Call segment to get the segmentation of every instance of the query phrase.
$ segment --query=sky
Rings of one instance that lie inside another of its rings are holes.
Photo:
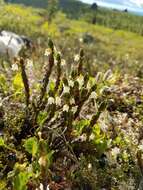
[[[92,3],[96,2],[98,5],[107,7],[120,9],[122,10],[127,8],[129,10],[133,12],[137,13],[141,15],[143,15],[143,0],[80,0],[86,3]]]
[[[143,0],[96,0],[98,1],[94,0],[82,0],[83,2],[90,3],[97,2],[97,1],[102,3],[106,2],[104,3],[108,3],[117,4],[124,5],[128,6],[141,8],[143,5]]]

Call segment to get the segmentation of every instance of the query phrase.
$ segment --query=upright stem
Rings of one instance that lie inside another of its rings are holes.
[[[52,69],[54,65],[54,49],[52,41],[50,41],[49,44],[49,46],[51,50],[51,52],[49,56],[48,66],[47,66],[45,74],[43,80],[43,84],[41,88],[41,91],[39,100],[38,105],[40,106],[45,95],[47,87],[49,82],[49,78],[52,72]]]
[[[24,86],[25,90],[26,105],[28,109],[29,104],[30,94],[29,84],[27,75],[25,69],[25,65],[24,60],[22,57],[20,60],[21,74]]]

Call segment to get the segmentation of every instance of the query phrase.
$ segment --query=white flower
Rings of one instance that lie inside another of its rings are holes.
[[[54,60],[55,65],[57,65],[58,61],[56,60]]]
[[[54,45],[54,51],[57,52],[57,49]]]
[[[42,134],[39,130],[38,135],[40,139],[42,138]]]
[[[143,151],[143,144],[140,144],[138,147],[139,150]]]
[[[82,75],[80,75],[77,79],[78,84],[79,82],[79,87],[81,88],[82,87],[84,83],[84,79]]]
[[[79,40],[82,44],[83,41],[83,38],[79,38]]]
[[[78,62],[80,60],[80,56],[78,54],[74,56],[74,61]]]
[[[130,56],[128,55],[130,54],[125,54],[125,59],[127,59],[128,60]]]
[[[112,156],[116,158],[119,153],[120,153],[120,149],[118,147],[114,147],[111,152]]]
[[[0,96],[0,108],[2,105],[2,98]]]
[[[62,55],[61,51],[57,51],[57,52],[61,57]]]
[[[47,48],[45,51],[44,55],[47,56],[49,56],[52,52],[50,48]]]
[[[44,190],[44,188],[43,184],[40,183],[40,187],[39,185],[40,190]],[[49,184],[46,189],[47,190],[51,190],[49,188]]]
[[[64,112],[68,112],[69,110],[69,104],[68,106],[67,104],[63,106],[63,110]]]
[[[48,104],[50,105],[55,103],[55,99],[53,97],[49,97],[48,100]]]
[[[56,100],[55,101],[57,106],[61,106],[61,98],[60,97],[56,97]]]
[[[89,140],[94,140],[95,139],[95,135],[96,134],[92,133],[89,138]]]
[[[61,59],[61,65],[64,66],[66,65],[66,61],[63,59]]]
[[[95,63],[97,63],[97,59],[95,57],[94,62]]]
[[[27,170],[29,173],[33,171],[33,168],[31,163],[28,168],[27,169]]]
[[[83,142],[87,140],[87,135],[85,133],[81,135],[80,138],[82,142]]]
[[[36,190],[40,190],[38,189],[43,190],[44,190],[44,188],[43,184],[40,183],[40,184],[39,188],[36,188]],[[49,185],[48,185],[46,189],[46,190],[50,190]]]
[[[137,60],[135,60],[135,64],[139,64],[139,61]]]
[[[90,96],[91,99],[96,99],[97,97],[97,95],[95,91],[93,91]]]
[[[76,107],[72,107],[71,111],[74,113],[76,113],[78,106],[74,106]]]
[[[88,169],[91,170],[92,168],[92,164],[90,162],[88,165]]]
[[[74,82],[71,80],[69,80],[68,83],[70,87],[73,87],[74,86]]]
[[[39,186],[40,190],[44,190],[44,188],[43,184],[40,183],[40,188]]]
[[[73,104],[75,104],[75,102],[74,98],[71,98],[70,101],[71,106]]]
[[[46,157],[45,156],[41,156],[38,161],[38,162],[40,166],[44,166],[45,167],[47,163]]]
[[[33,68],[33,61],[29,59],[27,59],[27,67],[31,69]]]
[[[70,93],[70,88],[68,86],[64,86],[63,91],[63,93]]]
[[[14,71],[18,71],[18,66],[15,62],[13,65],[12,63],[12,70]]]
[[[89,80],[87,84],[87,89],[90,90],[91,86]]]

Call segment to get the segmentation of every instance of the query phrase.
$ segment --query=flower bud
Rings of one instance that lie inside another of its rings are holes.
[[[60,97],[56,97],[56,100],[55,101],[57,106],[61,106],[61,98]]]
[[[47,161],[46,162],[46,157],[45,156],[41,156],[38,161],[39,165],[42,166],[46,167]]]
[[[68,112],[69,110],[69,104],[68,106],[67,104],[63,106],[63,110],[64,112]]]
[[[63,93],[70,93],[70,88],[68,86],[64,86]]]
[[[48,100],[48,105],[54,104],[55,103],[55,99],[53,97],[49,97]]]

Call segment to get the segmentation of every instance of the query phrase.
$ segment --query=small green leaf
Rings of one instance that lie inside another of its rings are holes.
[[[4,140],[1,136],[0,139],[0,146],[5,146]]]
[[[75,127],[78,133],[81,134],[83,129],[84,129],[84,127],[88,126],[90,122],[89,120],[84,120],[84,119],[80,121],[78,121],[75,125]]]
[[[114,144],[116,145],[120,145],[122,141],[122,138],[118,136],[118,137],[115,138]]]
[[[0,74],[0,86],[5,92],[8,88],[8,84],[7,86],[6,78],[4,74]]]
[[[35,156],[38,150],[38,142],[36,138],[34,137],[30,137],[32,138],[27,139],[24,144],[24,146],[27,152],[31,154],[32,154],[33,158]]]
[[[108,141],[105,139],[101,139],[96,141],[95,140],[96,145],[96,149],[97,149],[99,153],[103,153],[107,150],[108,146]]]
[[[55,82],[51,81],[49,87],[50,90],[53,91],[54,91],[55,86]]]
[[[5,190],[6,188],[6,181],[4,180],[0,180],[0,188],[1,190]]]
[[[99,124],[96,124],[93,129],[93,133],[94,132],[96,136],[100,136],[101,130]]]
[[[27,190],[27,185],[29,178],[33,175],[30,173],[26,172],[22,171],[24,172],[21,172],[15,177],[14,182],[14,190]]]
[[[39,126],[42,126],[45,121],[46,120],[48,115],[47,116],[47,112],[43,112],[45,111],[41,112],[40,113],[38,116],[37,122]]]
[[[14,76],[13,81],[13,88],[17,91],[19,91],[23,89],[24,87],[23,81],[21,75],[21,73],[18,73]]]
[[[47,162],[48,160],[47,167],[50,167],[51,163],[52,165],[52,160],[54,152],[53,150],[49,152],[48,151],[47,158]]]

